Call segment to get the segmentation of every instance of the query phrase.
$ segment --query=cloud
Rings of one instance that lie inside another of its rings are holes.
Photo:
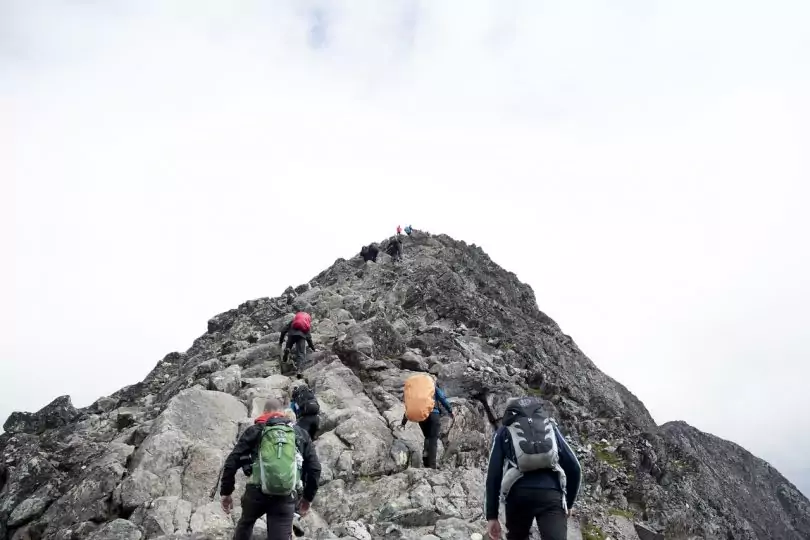
[[[165,352],[186,349],[210,316],[250,298],[277,294],[406,222],[482,245],[497,262],[534,286],[539,302],[602,368],[641,396],[659,423],[678,418],[745,445],[810,492],[805,456],[810,446],[806,391],[808,273],[808,181],[810,47],[803,24],[810,7],[800,2],[772,2],[765,13],[754,4],[628,1],[619,3],[353,1],[205,2],[30,2],[11,0],[0,6],[0,104],[3,118],[0,172],[3,243],[14,264],[3,266],[3,320],[4,370],[0,417],[15,409],[37,409],[58,394],[71,393],[80,406],[141,378]]]

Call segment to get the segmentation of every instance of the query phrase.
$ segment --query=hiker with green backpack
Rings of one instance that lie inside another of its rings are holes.
[[[267,516],[268,540],[290,540],[293,530],[293,521],[296,510],[296,501],[300,496],[300,502],[297,512],[302,516],[306,515],[318,489],[321,467],[315,448],[307,432],[287,418],[281,401],[271,397],[266,401],[263,414],[255,420],[255,424],[247,428],[226,460],[221,481],[222,508],[229,515],[233,507],[232,493],[235,487],[235,475],[240,466],[250,476],[242,501],[242,514],[234,533],[234,540],[250,540],[255,522],[263,515]],[[246,468],[241,465],[247,461],[250,465]]]

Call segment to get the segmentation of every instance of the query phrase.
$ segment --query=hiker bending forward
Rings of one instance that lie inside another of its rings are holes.
[[[438,441],[441,429],[440,410],[439,406],[443,407],[452,418],[454,414],[451,406],[447,400],[444,391],[436,385],[428,375],[417,375],[411,378],[426,385],[433,384],[433,408],[424,420],[418,422],[425,439],[423,453],[423,467],[437,469],[437,459]],[[401,423],[401,427],[405,426],[409,418],[408,409],[414,407],[413,402],[417,402],[415,407],[421,407],[418,395],[410,399],[408,385],[406,381],[405,401],[406,411]]]
[[[495,432],[486,481],[485,510],[489,535],[494,540],[500,540],[501,528],[498,519],[500,501],[505,500],[506,540],[525,540],[529,538],[531,527],[535,518],[542,540],[567,540],[567,517],[576,500],[580,485],[581,469],[576,457],[552,419],[543,412],[544,401],[533,397],[509,399],[501,427]]]
[[[314,352],[316,349],[311,338],[311,316],[305,312],[298,312],[287,326],[282,330],[279,340],[279,345],[283,344],[285,337],[288,339],[283,353],[282,364],[295,371],[301,368],[306,359],[306,349],[307,343]],[[294,356],[291,363],[289,359],[290,349],[295,349]]]
[[[226,460],[221,481],[222,508],[229,515],[233,507],[232,494],[234,490],[236,472],[246,461],[248,465],[245,471],[249,476],[245,493],[241,500],[242,514],[234,533],[234,540],[250,540],[255,523],[261,516],[266,515],[268,540],[291,540],[297,495],[302,495],[298,513],[303,516],[307,513],[318,489],[321,467],[313,444],[307,432],[290,421],[285,414],[281,401],[271,397],[265,404],[264,414],[255,420],[255,424],[247,428]]]
[[[297,417],[297,425],[307,431],[312,441],[315,440],[320,423],[319,418],[320,406],[314,393],[310,387],[305,384],[300,384],[293,389],[291,397],[290,407]]]

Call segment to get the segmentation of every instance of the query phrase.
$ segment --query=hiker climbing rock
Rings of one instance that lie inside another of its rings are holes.
[[[406,234],[406,235],[411,236],[413,229],[411,225],[407,225],[404,230]]]
[[[300,384],[293,389],[291,397],[291,402],[290,407],[296,415],[297,419],[297,425],[309,433],[311,439],[314,441],[319,427],[319,418],[320,406],[314,393],[310,387],[305,384]]]
[[[397,236],[391,239],[387,248],[386,253],[392,257],[393,261],[400,261],[402,254],[402,243],[399,237]]]
[[[360,254],[364,261],[367,262],[370,260],[376,262],[377,257],[379,252],[379,249],[376,244],[373,243],[369,245],[362,247]]]
[[[529,538],[530,529],[535,518],[542,540],[567,540],[567,517],[576,500],[580,486],[581,470],[578,460],[558,429],[554,420],[543,411],[544,401],[534,397],[511,398],[507,403],[501,426],[495,434],[489,461],[486,483],[485,508],[489,536],[494,540],[501,539],[501,528],[498,520],[499,502],[505,500],[506,540],[525,540]]]
[[[437,468],[436,460],[441,426],[440,416],[441,412],[439,405],[445,409],[451,417],[455,416],[442,388],[438,386],[430,375],[424,374],[417,374],[410,377],[405,381],[404,392],[405,413],[400,426],[405,427],[407,421],[418,422],[425,439],[423,453],[423,467],[428,468]]]
[[[311,329],[311,316],[305,312],[297,312],[293,319],[281,333],[279,341],[279,345],[283,344],[286,335],[287,340],[282,359],[282,373],[286,373],[297,372],[304,363],[306,359],[306,349],[307,343],[314,352],[316,350],[310,333]],[[290,350],[294,347],[295,349],[293,360],[289,362],[289,356]]]
[[[235,474],[241,463],[248,459],[251,463],[249,480],[241,501],[242,513],[234,533],[234,540],[250,540],[255,522],[262,516],[267,515],[267,540],[289,540],[293,532],[293,519],[296,512],[296,497],[301,496],[298,512],[302,516],[306,514],[317,492],[321,471],[321,466],[314,446],[307,432],[286,418],[281,401],[271,397],[265,404],[264,413],[243,434],[226,460],[221,479],[221,504],[224,511],[229,515],[233,507],[232,494],[235,488]]]

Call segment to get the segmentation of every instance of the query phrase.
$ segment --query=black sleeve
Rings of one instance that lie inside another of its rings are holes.
[[[567,505],[569,509],[573,508],[577,498],[581,483],[581,467],[573,451],[567,443],[567,442],[555,425],[555,431],[559,450],[560,464],[566,475],[566,493]]]
[[[310,438],[308,433],[301,428],[297,427],[298,436],[302,437],[304,441],[302,450],[303,464],[302,468],[303,490],[303,498],[309,502],[313,501],[318,490],[321,472],[321,465],[314,445]]]
[[[291,326],[291,322],[283,329],[282,329],[279,340],[279,344],[283,343],[284,339],[286,335],[289,331]]]
[[[261,435],[261,428],[255,425],[249,427],[242,435],[232,451],[226,459],[222,474],[220,494],[223,496],[232,495],[235,485],[235,476],[237,471],[242,465],[241,461],[243,457],[251,455],[259,440]]]
[[[486,520],[498,519],[500,496],[501,484],[503,472],[504,458],[504,453],[503,449],[505,437],[504,436],[505,428],[499,428],[494,437],[490,455],[486,479],[485,500],[485,516]]]
[[[311,334],[308,333],[306,336],[307,343],[308,343],[310,348],[314,351],[315,349],[315,347],[312,340]]]

